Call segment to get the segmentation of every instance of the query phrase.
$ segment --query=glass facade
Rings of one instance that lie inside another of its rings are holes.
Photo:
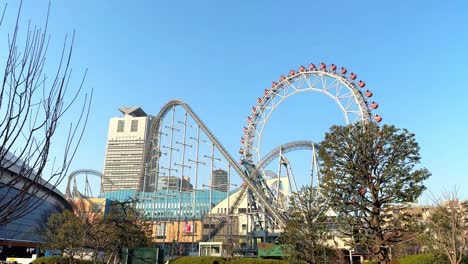
[[[40,233],[41,226],[44,226],[49,216],[53,213],[59,212],[65,206],[57,200],[54,201],[53,195],[50,195],[47,200],[41,203],[38,198],[32,197],[30,201],[31,204],[42,203],[30,213],[0,228],[0,240],[5,240],[17,242],[30,242],[37,243],[43,241]],[[0,206],[2,205],[2,201],[9,201],[11,197],[18,194],[19,190],[12,188],[0,183],[0,197],[4,197],[0,202]]]
[[[173,190],[161,190],[154,192],[140,192],[139,197],[140,202],[138,203],[137,208],[144,210],[146,217],[160,220],[179,219],[200,219],[219,203],[228,197],[228,193],[215,190],[203,189],[201,190],[195,190],[188,192],[180,192]],[[134,199],[135,195],[135,190],[121,190],[119,191],[111,192],[100,195],[100,198],[106,198],[111,200],[124,201],[128,201]]]

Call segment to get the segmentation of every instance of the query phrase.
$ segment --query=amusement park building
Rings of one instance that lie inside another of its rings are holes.
[[[229,192],[222,192],[212,189],[207,189],[193,190],[185,192],[180,192],[176,190],[165,189],[154,192],[140,192],[137,207],[143,210],[148,220],[153,223],[153,242],[173,244],[174,240],[185,245],[188,250],[192,244],[202,240],[204,234],[206,235],[213,226],[206,226],[205,220],[209,214],[210,210],[222,201],[227,199]],[[128,201],[134,199],[136,194],[134,190],[122,190],[101,194],[100,197],[116,201]]]
[[[102,179],[102,193],[121,190],[137,190],[139,187],[139,177],[143,160],[145,148],[149,138],[153,117],[148,115],[139,107],[123,107],[119,109],[124,116],[122,117],[115,117],[110,119],[104,169],[104,176]]]
[[[137,208],[142,209],[147,217],[150,219],[161,220],[171,220],[190,219],[194,218],[199,219],[201,218],[210,211],[210,203],[212,208],[228,196],[227,192],[222,192],[215,190],[202,189],[185,192],[180,192],[176,190],[159,190],[155,192],[140,192],[139,194]],[[98,197],[121,202],[135,199],[135,190],[121,190],[102,194]]]
[[[245,242],[246,236],[253,231],[259,228],[256,224],[259,219],[252,219],[256,216],[249,209],[247,192],[240,188],[230,191],[224,191],[215,190],[213,186],[208,186],[212,188],[193,190],[186,192],[180,192],[176,190],[159,190],[155,192],[139,192],[139,202],[137,207],[144,210],[146,217],[154,223],[153,230],[154,238],[154,242],[171,243],[175,241],[186,244],[189,249],[191,244],[209,240],[224,241],[228,238],[236,240],[241,242]],[[119,201],[127,201],[135,198],[135,190],[122,190],[101,194],[100,197]],[[286,176],[280,179],[283,193],[288,190],[289,186]],[[213,232],[222,220],[226,223],[217,233]],[[269,179],[267,184],[274,185],[277,179]],[[234,204],[237,204],[234,209]]]
[[[62,193],[53,186],[42,179],[38,182],[36,175],[34,173],[28,177],[23,177],[20,182],[10,185],[12,178],[18,176],[22,167],[24,168],[23,164],[12,164],[13,160],[19,163],[14,155],[8,153],[0,166],[0,206],[12,197],[18,194],[25,184],[33,184],[39,186],[39,191],[34,193],[32,198],[28,203],[38,207],[30,213],[0,228],[0,260],[5,260],[5,258],[14,256],[18,257],[17,262],[21,263],[21,258],[29,254],[29,258],[38,251],[38,245],[44,240],[40,235],[39,229],[46,219],[53,213],[60,211],[65,208],[71,208],[69,204]]]

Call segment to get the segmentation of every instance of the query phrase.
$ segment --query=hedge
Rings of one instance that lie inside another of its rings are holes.
[[[237,258],[229,260],[219,257],[214,257],[204,256],[200,257],[196,256],[191,256],[187,257],[183,257],[175,259],[170,262],[172,264],[212,264],[216,261],[220,264],[287,264],[288,262],[280,260],[269,259],[247,258]]]
[[[418,254],[416,255],[411,255],[402,257],[398,259],[399,264],[448,264],[450,263],[446,257],[440,256],[436,256],[433,254]]]
[[[269,259],[265,259],[247,258],[235,258],[237,259],[233,259],[227,263],[230,264],[287,264],[288,262],[281,260]]]
[[[64,264],[68,263],[68,258],[65,258],[61,256],[52,256],[48,257],[40,257],[36,259],[31,263],[34,264],[42,264],[40,263],[51,264],[60,263]],[[93,264],[93,261],[82,261],[78,259],[74,259],[73,262],[73,263],[80,264]]]
[[[215,261],[220,264],[222,264],[227,263],[225,259],[220,257],[204,256],[198,257],[200,256],[190,256],[186,257],[181,257],[174,260],[169,263],[174,264],[211,264],[216,263]]]

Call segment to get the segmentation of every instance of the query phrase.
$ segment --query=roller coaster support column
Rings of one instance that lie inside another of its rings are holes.
[[[208,240],[211,240],[211,228],[212,223],[211,216],[211,211],[213,207],[212,204],[212,189],[214,164],[214,160],[221,161],[221,159],[214,156],[215,145],[216,144],[212,143],[211,156],[205,155],[204,156],[205,158],[209,158],[210,160],[210,184],[208,185],[209,189],[209,207],[210,209],[208,213],[209,215],[209,235]]]
[[[197,126],[197,136],[196,138],[190,137],[190,139],[195,141],[196,143],[196,156],[194,161],[190,159],[187,161],[192,162],[195,164],[195,182],[193,192],[193,196],[192,217],[192,237],[191,246],[192,250],[190,251],[194,252],[195,250],[195,236],[194,238],[195,232],[195,217],[197,210],[197,202],[198,180],[198,176],[199,164],[205,165],[205,163],[199,161],[199,148],[200,142],[202,142],[206,143],[205,141],[201,140],[200,139],[200,126]],[[201,225],[200,230],[202,230],[202,226]]]
[[[190,168],[190,166],[189,165],[185,165],[185,157],[186,147],[190,147],[191,148],[192,146],[186,143],[187,125],[187,117],[188,113],[186,111],[184,117],[184,122],[178,122],[182,124],[183,124],[183,137],[182,142],[177,142],[176,140],[176,144],[178,144],[182,145],[182,153],[181,155],[182,163],[180,164],[175,163],[175,165],[180,166],[181,173],[180,175],[179,196],[178,207],[178,211],[179,217],[178,215],[177,232],[177,238],[179,241],[180,235],[180,226],[181,222],[182,206],[182,200],[184,189],[184,176],[185,168]],[[185,191],[188,191],[188,183]]]

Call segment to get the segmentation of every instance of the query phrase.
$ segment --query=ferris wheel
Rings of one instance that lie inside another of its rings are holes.
[[[338,68],[334,63],[328,66],[323,62],[317,65],[310,63],[307,68],[301,65],[297,70],[290,70],[287,76],[281,75],[278,81],[273,81],[270,89],[265,89],[262,96],[258,98],[256,104],[252,107],[250,115],[247,118],[247,123],[243,130],[243,135],[240,140],[242,145],[238,152],[241,156],[240,164],[253,164],[255,169],[254,173],[249,173],[250,177],[254,177],[256,181],[260,181],[263,188],[270,189],[266,191],[274,197],[275,192],[274,188],[268,187],[264,180],[258,177],[258,173],[264,168],[265,161],[272,157],[269,153],[266,157],[262,157],[262,136],[268,121],[279,106],[289,97],[302,93],[308,92],[324,94],[330,98],[342,112],[345,123],[348,124],[355,122],[381,122],[382,118],[379,114],[372,114],[372,110],[378,109],[379,105],[370,99],[373,97],[373,92],[366,88],[366,84],[363,80],[359,80],[357,74],[350,72],[344,67]],[[316,159],[313,160],[312,168],[317,169]],[[276,157],[283,158],[281,154],[276,151]],[[315,146],[311,150],[316,151]],[[309,182],[313,182],[312,178]]]

